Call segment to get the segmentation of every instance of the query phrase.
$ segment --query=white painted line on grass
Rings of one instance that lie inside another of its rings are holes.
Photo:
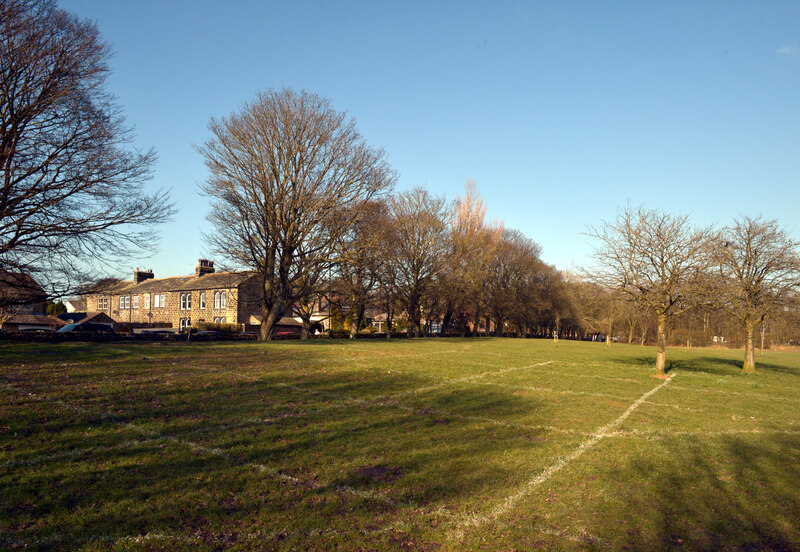
[[[464,535],[463,530],[469,527],[476,527],[494,520],[507,512],[521,500],[535,490],[539,485],[553,477],[557,472],[595,446],[598,442],[607,437],[612,430],[620,425],[648,398],[671,382],[673,376],[671,376],[654,388],[644,394],[627,408],[619,417],[594,432],[590,438],[582,443],[570,454],[561,458],[522,486],[517,492],[507,498],[487,514],[466,516],[464,520],[458,524],[450,536],[458,540],[462,539]]]
[[[324,483],[304,482],[299,479],[284,473],[272,467],[258,463],[246,463],[241,465],[247,466],[273,478],[297,484],[302,484],[315,489],[330,488],[360,497],[376,500],[394,505],[399,505],[383,493],[366,491],[357,491],[345,486],[337,486],[330,483]],[[166,441],[186,447],[193,451],[221,458],[236,460],[232,456],[220,449],[208,447],[189,441],[166,435],[133,423],[123,422],[116,422],[136,432],[149,437]],[[90,410],[39,394],[28,392],[15,386],[7,384],[0,384],[4,387],[38,400],[57,404],[63,408],[85,415],[94,415]],[[113,417],[107,414],[95,414],[107,419]],[[416,507],[411,503],[401,504],[410,507]]]
[[[694,436],[705,437],[712,437],[738,435],[800,435],[800,430],[775,430],[753,429],[735,429],[711,431],[695,430],[680,430],[670,431],[648,430],[634,430],[617,431],[609,433],[606,437],[626,438],[662,439],[668,437],[690,437]]]
[[[502,387],[518,390],[542,392],[557,394],[581,396],[590,396],[608,398],[626,402],[630,400],[630,397],[621,397],[616,395],[583,391],[561,390],[544,387],[504,384],[495,382],[482,382],[475,385]]]
[[[740,392],[711,389],[703,389],[681,386],[672,386],[673,389],[690,391],[704,393],[724,394],[725,395],[743,396],[762,400],[775,401],[775,400],[791,402],[800,402],[800,399],[755,393]]]
[[[26,467],[57,460],[61,460],[75,458],[98,452],[112,451],[121,448],[135,447],[158,442],[164,440],[157,436],[156,438],[137,440],[129,440],[116,444],[101,446],[86,447],[48,455],[44,455],[24,460],[13,460],[3,463],[0,468]]]

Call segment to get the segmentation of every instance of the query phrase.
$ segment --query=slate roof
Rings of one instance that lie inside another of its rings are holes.
[[[123,281],[110,285],[101,291],[95,291],[95,293],[109,294],[148,293],[157,293],[175,291],[185,291],[234,288],[250,278],[256,276],[256,272],[222,272],[207,274],[200,276],[193,275],[181,276],[145,280],[136,285],[133,281]]]
[[[5,322],[6,324],[29,325],[43,325],[60,327],[67,324],[65,322],[56,317],[45,315],[23,314],[15,315],[11,317]]]
[[[81,312],[65,313],[58,315],[58,318],[66,323],[80,323],[80,324],[92,321],[98,323],[114,323],[114,320],[105,313],[100,311],[95,311],[91,312]]]

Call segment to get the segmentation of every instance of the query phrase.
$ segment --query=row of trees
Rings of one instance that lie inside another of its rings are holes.
[[[269,339],[278,320],[294,308],[309,327],[313,306],[322,295],[348,312],[355,332],[370,309],[386,313],[388,326],[402,314],[414,336],[439,323],[443,333],[477,332],[480,323],[500,334],[569,336],[639,334],[643,343],[651,329],[658,344],[657,373],[664,374],[668,329],[690,333],[702,325],[704,337],[720,311],[739,322],[745,346],[745,371],[753,371],[755,331],[790,332],[799,275],[797,246],[774,221],[743,217],[721,230],[693,227],[686,217],[655,210],[624,208],[615,220],[588,229],[597,246],[594,265],[577,279],[541,262],[539,245],[517,231],[485,221],[485,207],[473,183],[464,196],[451,203],[420,188],[391,194],[397,178],[383,151],[368,146],[353,122],[318,95],[286,89],[262,93],[235,113],[209,124],[212,137],[199,148],[211,175],[201,187],[211,200],[214,231],[205,237],[212,248],[234,266],[257,271],[262,280],[262,338]],[[105,89],[109,49],[93,25],[56,8],[53,0],[6,0],[0,8],[0,273],[35,277],[52,297],[69,293],[91,276],[92,269],[153,244],[153,225],[168,220],[174,210],[165,193],[144,194],[142,185],[150,178],[154,154],[130,149],[131,135],[112,96]],[[0,309],[4,308],[24,294],[0,296]]]
[[[589,234],[595,241],[595,263],[585,275],[609,295],[605,315],[610,329],[617,314],[614,304],[622,299],[655,316],[657,347],[656,374],[665,375],[667,330],[671,321],[692,311],[710,312],[721,311],[737,319],[743,329],[745,350],[744,372],[755,372],[754,346],[756,329],[770,317],[796,311],[798,290],[800,286],[800,243],[792,240],[776,221],[742,216],[720,230],[710,227],[699,228],[692,226],[687,216],[628,206],[620,210],[615,220],[590,229]]]
[[[384,308],[389,326],[398,311],[405,313],[412,336],[421,334],[423,321],[443,320],[445,329],[456,323],[465,331],[468,320],[476,327],[482,313],[492,317],[500,329],[512,317],[519,327],[531,328],[542,322],[541,312],[549,308],[542,290],[557,287],[558,273],[539,259],[540,247],[517,232],[484,222],[485,210],[474,186],[469,186],[465,197],[451,204],[421,188],[390,195],[397,176],[388,165],[384,151],[370,148],[349,119],[318,95],[287,89],[262,93],[236,113],[209,124],[213,137],[199,148],[211,173],[201,189],[212,199],[209,218],[216,230],[205,238],[218,255],[238,266],[259,272],[263,291],[262,339],[271,339],[275,324],[293,307],[308,324],[313,306],[323,292],[340,298],[354,314],[356,329],[369,307]]]
[[[467,185],[466,194],[452,203],[421,188],[391,194],[397,176],[387,164],[384,151],[368,147],[352,121],[315,94],[287,89],[262,93],[238,112],[209,124],[213,137],[200,148],[211,174],[202,189],[211,199],[215,232],[206,238],[218,254],[261,275],[264,290],[262,339],[270,339],[276,322],[291,309],[297,309],[307,328],[320,297],[338,301],[339,311],[347,309],[355,333],[369,309],[385,312],[390,330],[395,316],[402,313],[414,337],[437,322],[443,332],[475,332],[482,321],[498,334],[583,336],[590,332],[612,336],[622,320],[627,319],[631,339],[634,326],[647,327],[641,320],[654,317],[657,352],[656,373],[665,375],[667,332],[680,316],[698,309],[723,309],[741,322],[745,337],[745,371],[754,371],[754,336],[757,327],[796,296],[800,267],[797,246],[775,222],[745,217],[722,229],[692,227],[688,217],[642,208],[621,208],[616,219],[588,229],[596,244],[595,263],[578,279],[566,276],[540,260],[540,246],[517,231],[485,221],[485,207],[473,183]]]

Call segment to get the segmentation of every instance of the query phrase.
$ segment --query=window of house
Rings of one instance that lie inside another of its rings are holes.
[[[181,318],[179,321],[179,330],[181,330],[182,331],[191,327],[191,319],[187,318]]]
[[[216,317],[212,320],[214,320],[214,323],[221,324],[225,324],[226,322],[226,317]]]
[[[144,294],[144,307],[145,309],[149,309],[150,307],[150,294]]]
[[[119,308],[120,310],[125,309],[130,309],[130,296],[120,296],[119,301]]]
[[[154,295],[154,307],[159,308],[167,307],[166,306],[166,302],[165,298],[166,298],[165,294],[158,294]]]
[[[103,297],[98,299],[97,306],[98,310],[107,310],[108,306],[108,299],[107,297]]]
[[[180,296],[180,310],[191,310],[191,293],[182,293]]]
[[[132,302],[132,308],[134,309],[138,309],[139,307],[139,296],[137,295],[133,295]]]
[[[214,297],[214,309],[222,309],[226,308],[226,293],[223,291],[219,292],[215,292]]]
[[[206,308],[206,294],[205,292],[201,292],[199,298],[199,308],[202,310]]]

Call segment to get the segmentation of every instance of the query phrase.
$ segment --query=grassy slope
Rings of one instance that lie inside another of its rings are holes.
[[[741,351],[669,349],[670,382],[650,378],[653,349],[585,343],[491,339],[251,344],[0,345],[0,548],[108,550],[415,549],[469,550],[558,549],[800,549],[800,354],[769,352],[758,358],[760,374],[754,377],[739,375]]]

